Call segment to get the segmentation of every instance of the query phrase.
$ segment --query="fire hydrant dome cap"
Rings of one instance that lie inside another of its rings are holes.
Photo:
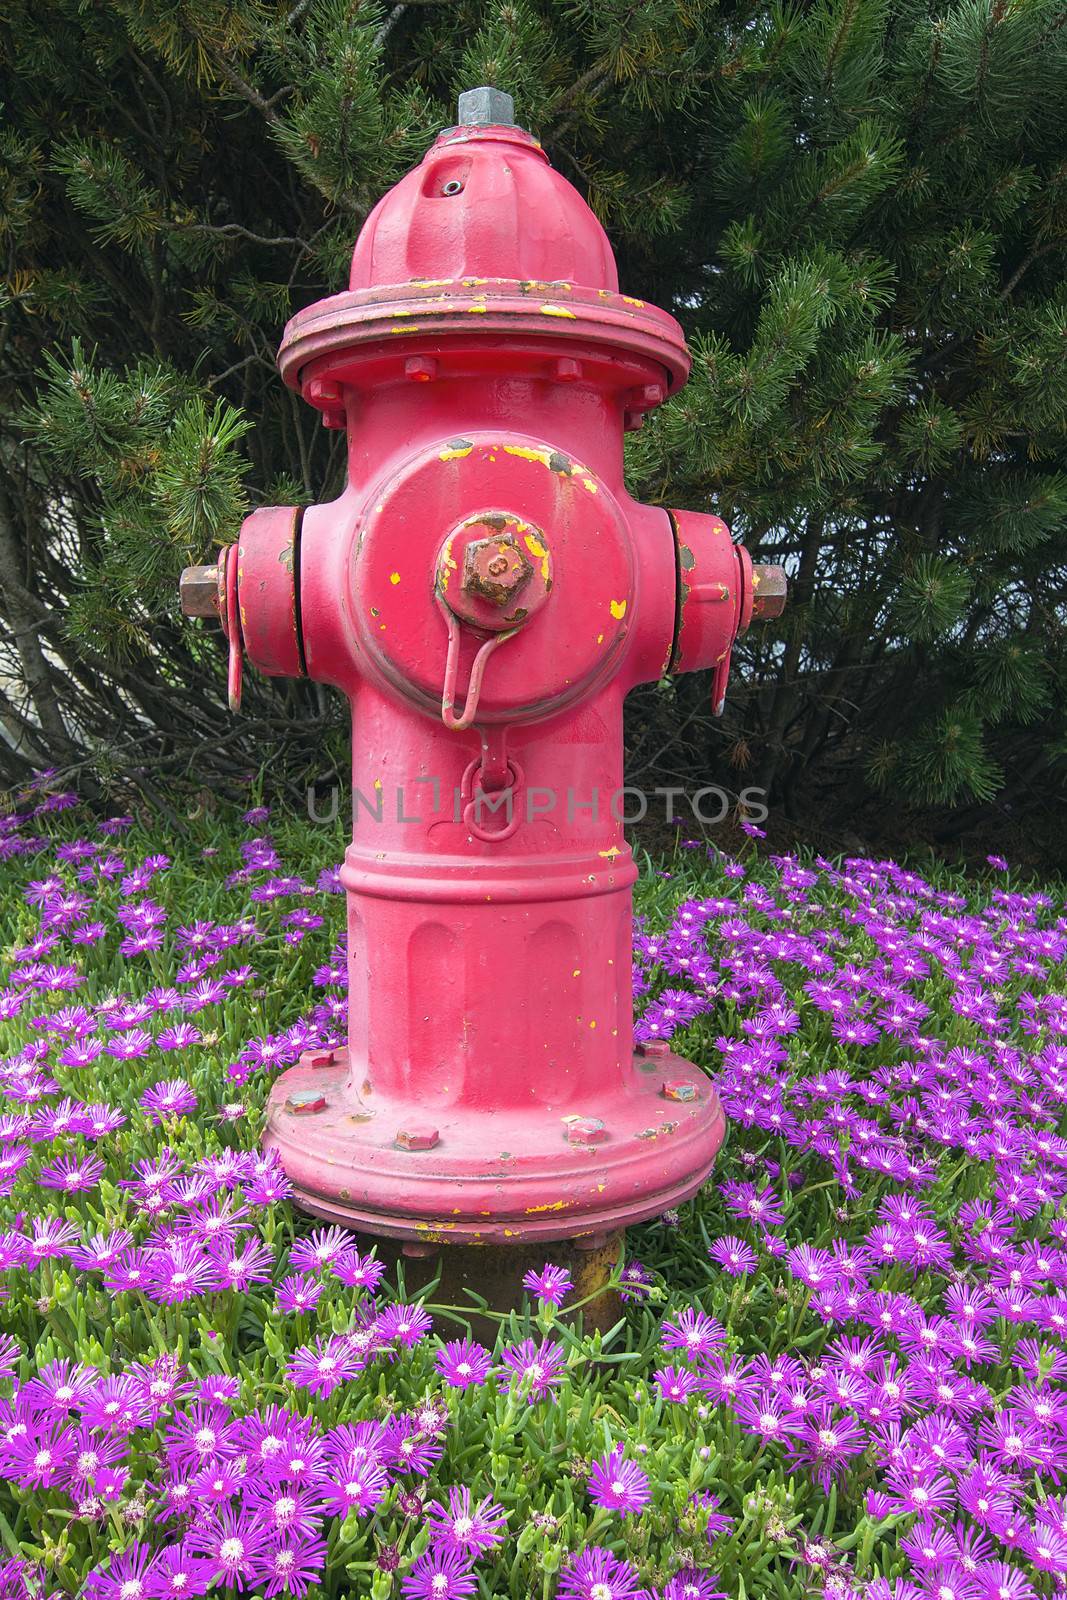
[[[440,135],[421,163],[381,198],[362,228],[353,253],[349,284],[351,290],[385,287],[431,279],[509,278],[520,281],[567,282],[580,287],[618,291],[618,277],[613,252],[603,227],[575,188],[551,166],[536,138],[513,124],[450,128]]]
[[[615,258],[602,225],[577,190],[553,168],[534,136],[513,124],[476,124],[445,129],[421,162],[381,199],[363,226],[353,251],[349,289],[308,306],[288,322],[279,354],[279,368],[286,383],[327,414],[335,403],[324,386],[357,382],[357,368],[366,361],[403,361],[428,354],[436,361],[446,350],[509,346],[566,358],[577,349],[585,362],[593,349],[602,366],[596,380],[636,391],[630,408],[645,412],[686,383],[690,362],[682,328],[671,314],[619,291]]]

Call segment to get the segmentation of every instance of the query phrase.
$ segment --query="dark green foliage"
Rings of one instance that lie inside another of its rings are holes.
[[[174,591],[179,567],[232,535],[246,504],[335,493],[344,460],[340,442],[282,388],[272,361],[290,311],[341,285],[355,231],[376,199],[451,118],[457,90],[486,81],[514,92],[520,115],[610,228],[625,288],[674,309],[695,351],[691,384],[628,442],[631,485],[641,495],[726,515],[760,559],[786,559],[795,581],[787,616],[745,644],[723,722],[702,715],[699,685],[642,693],[635,708],[635,755],[662,748],[685,711],[672,767],[771,786],[788,806],[830,790],[840,818],[879,787],[898,806],[1041,808],[1056,791],[1067,741],[1063,590],[1067,576],[1067,25],[1054,0],[839,0],[783,5],[680,0],[426,0],[390,7],[339,1],[13,4],[0,22],[6,125],[0,134],[3,274],[0,345],[0,606],[14,636],[0,657],[0,768],[14,779],[40,763],[143,762],[238,771],[289,735],[292,753],[313,748],[341,724],[338,709],[304,685],[253,684],[246,728],[228,723],[217,644],[206,630],[181,626]]]

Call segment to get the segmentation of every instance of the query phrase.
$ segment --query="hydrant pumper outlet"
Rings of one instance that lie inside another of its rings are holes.
[[[587,1244],[684,1201],[707,1179],[724,1134],[724,1115],[707,1075],[660,1044],[634,1047],[631,1003],[632,858],[622,830],[623,698],[633,685],[711,667],[716,708],[723,700],[733,641],[755,616],[780,612],[786,590],[779,568],[755,568],[719,518],[637,504],[623,486],[623,434],[685,383],[690,363],[680,325],[667,313],[619,291],[614,257],[600,222],[492,89],[462,96],[459,119],[372,211],[354,248],[349,289],[301,310],[286,327],[278,361],[283,379],[347,436],[348,486],[329,504],[256,510],[215,568],[192,568],[182,579],[186,611],[220,616],[230,644],[230,701],[239,703],[242,652],[265,675],[305,676],[343,691],[353,708],[354,829],[341,874],[347,897],[349,1013],[348,1049],[289,1069],[273,1085],[266,1131],[307,1210],[373,1233],[429,1245],[579,1240]]]

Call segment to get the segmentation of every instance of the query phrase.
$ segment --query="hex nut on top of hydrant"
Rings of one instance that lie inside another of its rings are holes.
[[[468,593],[475,594],[497,606],[503,606],[527,584],[533,572],[532,565],[511,535],[473,540],[465,549],[462,588]]]

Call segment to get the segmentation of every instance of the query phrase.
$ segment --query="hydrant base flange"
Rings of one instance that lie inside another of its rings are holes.
[[[352,1066],[291,1068],[277,1080],[269,1100],[265,1146],[279,1154],[301,1206],[322,1218],[388,1237],[441,1244],[499,1244],[600,1235],[644,1221],[693,1197],[709,1176],[725,1134],[725,1117],[713,1085],[697,1066],[671,1053],[650,1059],[637,1054],[615,1097],[598,1100],[595,1117],[541,1103],[522,1110],[473,1110],[468,1106],[398,1105],[375,1096],[365,1072]],[[316,1114],[305,1114],[306,1095],[316,1092]]]

